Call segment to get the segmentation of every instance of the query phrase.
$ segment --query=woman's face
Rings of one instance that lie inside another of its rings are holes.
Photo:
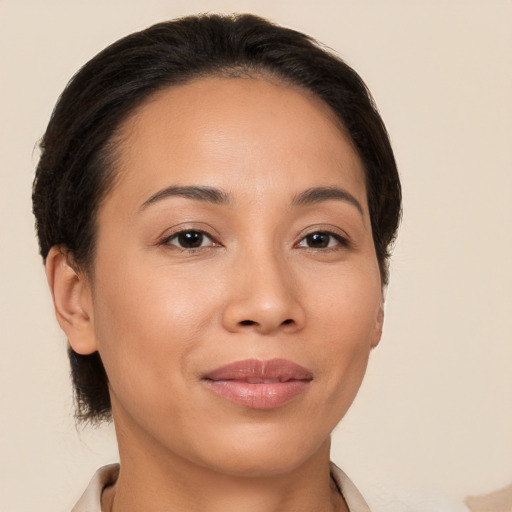
[[[160,92],[144,105],[122,126],[118,181],[99,209],[97,251],[89,303],[92,332],[86,351],[99,350],[109,378],[113,410],[121,449],[153,453],[229,473],[245,474],[278,473],[296,467],[329,445],[329,434],[348,409],[360,385],[370,351],[379,341],[382,321],[381,281],[372,238],[362,163],[329,109],[318,99],[296,87],[254,78],[207,78]]]

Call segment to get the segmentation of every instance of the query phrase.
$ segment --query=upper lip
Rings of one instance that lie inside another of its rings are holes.
[[[286,382],[294,380],[312,380],[313,376],[312,372],[294,362],[284,359],[273,359],[267,360],[248,359],[238,361],[219,367],[208,372],[202,378],[206,380],[217,381],[233,380],[251,383],[274,382]]]

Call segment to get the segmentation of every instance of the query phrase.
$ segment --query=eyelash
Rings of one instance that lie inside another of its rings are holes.
[[[167,246],[171,245],[183,251],[192,252],[203,249],[217,246],[221,245],[215,241],[213,237],[206,232],[198,229],[185,229],[176,232],[160,241],[158,245]],[[200,235],[201,244],[197,247],[184,247],[180,245],[172,243],[172,240],[177,239],[181,236],[191,235],[189,234]],[[206,246],[201,246],[205,238],[210,240],[211,244]]]
[[[316,230],[318,231],[313,231],[307,234],[301,239],[297,245],[298,247],[310,250],[317,250],[328,251],[339,250],[341,246],[341,248],[347,248],[350,246],[348,238],[338,233],[326,230]],[[313,247],[305,245],[300,245],[309,238],[316,236],[329,237],[328,244],[326,247]],[[330,246],[332,239],[333,239],[338,243],[334,246]]]
[[[158,243],[162,246],[173,246],[185,252],[194,252],[222,245],[209,234],[203,230],[195,229],[186,229],[175,232],[171,235],[166,237]],[[318,230],[308,233],[302,237],[295,247],[309,250],[332,251],[339,250],[340,248],[346,248],[350,246],[349,240],[341,234],[326,230]],[[200,245],[196,247],[187,247],[183,246],[183,240],[181,240],[180,245],[172,243],[173,239],[179,241],[179,238],[189,235],[198,236]],[[312,237],[328,237],[327,245],[324,247],[314,247],[302,244],[307,243],[308,237],[312,242]],[[205,246],[202,245],[206,237],[211,242]],[[333,239],[337,242],[334,246],[330,246]]]

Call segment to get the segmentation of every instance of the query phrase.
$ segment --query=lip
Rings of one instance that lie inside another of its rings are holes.
[[[260,360],[254,359],[248,359],[231,363],[208,372],[202,377],[202,381],[215,393],[239,405],[254,409],[273,409],[284,405],[307,390],[313,378],[312,372],[294,362],[283,359]]]

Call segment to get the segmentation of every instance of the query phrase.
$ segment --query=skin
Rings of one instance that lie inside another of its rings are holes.
[[[97,253],[92,280],[75,268],[71,256],[58,246],[52,249],[46,264],[58,319],[76,353],[86,354],[99,350],[109,378],[114,420],[119,444],[122,471],[116,484],[103,494],[103,509],[117,511],[281,511],[346,510],[346,505],[329,478],[330,433],[350,406],[362,381],[371,349],[380,341],[383,317],[381,280],[373,243],[362,164],[344,130],[326,105],[305,90],[262,78],[209,78],[164,90],[140,107],[122,127],[118,180],[98,211]],[[200,377],[214,368],[246,358],[263,359],[286,358],[312,371],[313,379],[305,391],[281,407],[262,411],[238,405],[212,392]],[[229,200],[219,203],[176,195],[153,198],[169,186],[197,186],[218,188]],[[316,187],[344,190],[345,198],[319,194],[318,200],[296,204],[299,194]],[[204,232],[199,248],[180,247],[179,231]],[[312,233],[320,233],[326,247],[312,244]]]

